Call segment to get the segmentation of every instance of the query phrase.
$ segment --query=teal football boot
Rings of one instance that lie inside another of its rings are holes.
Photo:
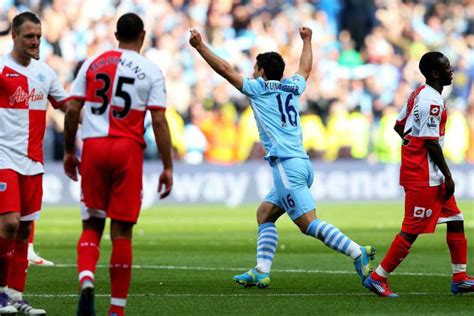
[[[360,247],[362,253],[354,262],[354,266],[356,271],[360,278],[363,284],[365,280],[368,276],[373,270],[373,268],[371,262],[375,257],[376,251],[374,247],[370,246],[363,246],[365,247]]]
[[[270,284],[270,274],[268,273],[260,273],[254,268],[242,274],[234,276],[233,279],[235,282],[245,287],[245,288],[250,287],[256,286],[259,288],[268,288]]]

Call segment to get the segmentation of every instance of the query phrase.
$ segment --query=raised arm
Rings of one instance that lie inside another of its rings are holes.
[[[313,59],[311,39],[312,39],[312,30],[307,27],[302,27],[298,30],[303,41],[303,45],[302,52],[300,57],[299,68],[297,72],[299,74],[306,80],[307,80],[312,69]]]
[[[201,35],[198,31],[194,29],[190,31],[190,37],[189,41],[190,45],[196,49],[197,51],[210,66],[214,70],[240,91],[242,91],[243,84],[243,80],[241,75],[226,61],[215,54],[203,43]]]
[[[155,110],[151,111],[152,125],[155,137],[156,144],[163,164],[163,170],[159,178],[158,191],[160,194],[160,199],[167,197],[170,193],[172,189],[173,183],[173,165],[171,151],[171,138],[168,124],[165,115],[165,111]],[[164,185],[164,191],[162,190]]]

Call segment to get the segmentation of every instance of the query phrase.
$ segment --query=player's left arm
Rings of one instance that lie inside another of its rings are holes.
[[[173,164],[171,150],[171,138],[168,124],[166,119],[164,110],[159,109],[157,110],[150,110],[152,121],[152,125],[155,137],[156,144],[163,164],[163,170],[159,178],[158,191],[160,194],[160,199],[167,197],[171,192],[173,184]],[[163,185],[164,187],[164,191],[162,191]]]
[[[65,172],[68,177],[75,181],[79,180],[78,179],[77,173],[80,164],[78,159],[75,153],[75,143],[77,131],[80,120],[82,107],[84,102],[76,99],[69,101],[64,120],[65,153],[63,161],[64,169]]]
[[[214,70],[240,91],[242,91],[243,85],[243,79],[241,75],[226,61],[215,54],[203,43],[201,35],[198,31],[194,29],[190,31],[190,37],[189,41],[190,45],[196,49],[197,51],[210,66]]]
[[[308,78],[312,69],[313,60],[312,47],[311,38],[312,40],[312,30],[307,27],[300,27],[299,30],[301,38],[303,41],[303,46],[300,58],[299,64],[299,68],[297,73],[301,75],[306,81]]]

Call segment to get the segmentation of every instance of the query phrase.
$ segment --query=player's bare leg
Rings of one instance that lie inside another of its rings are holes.
[[[77,316],[95,316],[95,296],[94,284],[95,272],[100,253],[100,242],[105,225],[105,218],[90,217],[82,222],[83,230],[77,245],[77,260],[80,290],[80,296],[77,309]]]
[[[20,219],[19,213],[14,212],[8,213],[0,214],[0,314],[8,314],[17,312],[16,308],[9,302],[7,291],[8,275],[9,267],[14,248],[14,238],[19,227]]]
[[[363,282],[372,270],[371,263],[375,255],[375,248],[371,246],[360,246],[345,235],[337,228],[331,224],[318,219],[316,214],[316,210],[311,211],[306,213],[294,220],[295,223],[303,233],[309,236],[314,237],[322,241],[325,245],[334,250],[351,257],[354,261],[354,267],[362,282]]]
[[[273,259],[277,247],[278,239],[278,235],[275,224],[279,217],[285,213],[285,211],[272,203],[266,202],[262,202],[257,210],[258,235],[257,240],[257,263],[256,267],[244,273],[234,276],[233,279],[236,283],[240,284],[246,287],[256,286],[260,288],[267,288],[270,283],[270,272]]]
[[[464,227],[464,221],[453,221],[447,222],[447,231],[446,238],[451,257],[452,268],[453,276],[451,284],[451,290],[453,294],[459,294],[471,292],[474,292],[474,278],[468,276],[466,272],[467,264],[467,239],[465,238]]]
[[[28,264],[27,254],[28,248],[28,242],[31,230],[32,221],[20,221],[20,222],[14,243],[14,252],[10,262],[10,267],[8,277],[8,296],[12,305],[21,313],[28,315],[46,315],[46,311],[42,309],[38,309],[31,306],[28,301],[23,298],[23,293],[25,288]]]
[[[110,268],[109,268],[111,283],[111,303],[108,315],[111,316],[123,316],[131,280],[132,256],[132,235],[134,223],[115,220],[111,220],[111,226],[112,252],[110,262]]]

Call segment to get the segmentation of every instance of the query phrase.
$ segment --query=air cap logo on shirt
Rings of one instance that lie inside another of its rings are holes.
[[[438,116],[440,112],[440,105],[430,105],[430,115],[434,116]]]
[[[7,183],[4,182],[0,182],[0,192],[2,192],[6,191],[7,187]]]

